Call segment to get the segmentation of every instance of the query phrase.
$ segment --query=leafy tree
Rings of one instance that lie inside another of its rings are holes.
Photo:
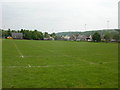
[[[24,30],[22,28],[20,32],[23,33],[24,33]]]
[[[112,38],[112,34],[110,33],[106,33],[108,34],[105,34],[104,39],[108,42],[109,40],[110,42]]]
[[[120,40],[120,35],[119,34],[115,34],[113,37],[113,39],[117,41]]]
[[[24,39],[30,39],[28,40],[32,39],[32,32],[28,30],[25,30],[24,32],[25,36],[24,34]]]
[[[35,40],[43,40],[43,36],[42,32],[37,32],[39,31],[35,30],[32,32],[32,38]]]
[[[92,36],[93,41],[96,42],[100,42],[101,41],[101,37],[99,33],[97,32],[95,32]]]
[[[7,30],[2,30],[2,38],[8,38],[6,37],[10,36],[10,32],[9,34]]]
[[[32,33],[32,39],[37,40],[38,39],[37,32],[35,29]]]
[[[44,36],[45,38],[49,38],[49,34],[46,32],[45,31]]]
[[[39,32],[38,35],[39,39],[42,40],[44,39],[43,33],[41,32]]]
[[[54,33],[50,34],[50,36],[54,38],[56,40],[57,39],[57,35]]]
[[[27,39],[32,40],[30,39],[39,40],[43,40],[44,37],[42,32],[40,32],[36,30],[32,31],[28,30],[23,29],[25,30],[21,29],[20,31],[18,30],[13,30],[7,29],[9,30],[2,30],[2,38],[6,38],[7,36],[11,36],[12,31],[13,32],[17,32],[15,33],[19,32],[17,33],[23,33],[23,39]]]
[[[7,33],[8,31],[8,36],[11,36],[11,30],[9,28],[8,30]]]

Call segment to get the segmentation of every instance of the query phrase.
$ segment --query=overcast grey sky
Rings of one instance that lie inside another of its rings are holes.
[[[2,28],[5,29],[11,28],[12,29],[30,29],[34,30],[35,29],[39,30],[43,32],[50,32],[48,33],[54,32],[73,31],[82,31],[89,30],[106,29],[107,27],[107,23],[108,19],[110,21],[109,26],[109,28],[118,28],[118,1],[120,0],[38,0],[40,1],[36,0],[27,1],[27,0],[22,1],[16,0],[12,0],[15,2],[8,2],[7,0],[2,2]],[[87,24],[86,26],[86,30],[85,28],[85,24]]]

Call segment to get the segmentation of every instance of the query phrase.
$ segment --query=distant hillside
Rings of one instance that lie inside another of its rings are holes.
[[[87,35],[85,36],[92,35],[96,32],[97,32],[102,35],[105,35],[107,33],[111,33],[115,34],[119,32],[117,30],[119,29],[112,29],[110,30],[100,30],[92,31],[78,32],[65,32],[55,33],[59,36],[64,36],[68,35],[69,36],[74,34]]]

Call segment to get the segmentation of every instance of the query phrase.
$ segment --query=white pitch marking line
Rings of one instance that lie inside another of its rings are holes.
[[[23,58],[25,57],[23,55],[15,43],[14,44],[15,46],[17,51],[22,59]]]
[[[31,67],[30,63],[29,65],[28,63],[28,67]]]
[[[24,58],[24,56],[21,56],[21,58]]]
[[[30,67],[28,68],[35,67],[39,68],[44,67],[44,68],[47,67],[45,68],[50,67],[62,67],[69,66],[73,66],[74,64],[61,65],[46,65],[42,66],[44,65],[36,66],[31,66],[29,63],[28,66],[8,66],[6,67],[13,68],[20,68],[18,67],[23,68],[25,68]],[[109,63],[114,63],[112,62],[108,62]],[[79,65],[81,64],[77,64],[75,65]],[[107,61],[106,63],[103,64],[107,64]],[[3,65],[3,67],[4,67],[4,66]]]

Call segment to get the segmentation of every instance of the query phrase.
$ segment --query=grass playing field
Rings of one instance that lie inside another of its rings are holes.
[[[102,43],[84,42],[64,41],[44,41],[24,40],[3,40],[3,70],[3,88],[117,88],[118,86],[118,53],[117,48],[118,50],[118,44],[116,43]]]

